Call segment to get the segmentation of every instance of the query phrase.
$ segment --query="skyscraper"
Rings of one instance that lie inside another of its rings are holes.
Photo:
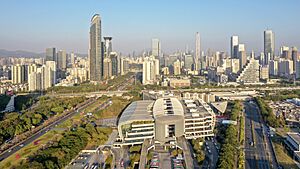
[[[195,49],[196,47],[195,51],[196,51],[194,60],[195,70],[198,71],[200,69],[202,68],[199,66],[200,62],[202,63],[202,59],[200,58],[201,56],[201,52],[200,39],[200,35],[198,31],[196,34]]]
[[[109,57],[111,52],[112,52],[112,37],[104,37],[105,52],[103,53],[105,53],[105,57]]]
[[[56,84],[56,68],[57,70],[56,62],[52,61],[46,61],[45,70],[44,89],[46,89],[50,87],[51,87]]]
[[[46,56],[45,61],[56,61],[56,48],[47,48],[46,51]]]
[[[237,52],[237,47],[239,43],[239,37],[237,36],[232,36],[231,39],[231,57],[233,58],[237,58],[238,53]]]
[[[64,50],[59,50],[57,54],[57,68],[60,70],[66,70],[67,66],[67,58],[66,51]]]
[[[157,59],[153,56],[154,57],[146,57],[143,62],[143,74],[142,81],[143,85],[152,84],[154,84],[156,81],[156,75],[159,75],[159,60]]]
[[[102,75],[103,55],[101,39],[101,19],[99,14],[95,14],[92,18],[91,20],[90,33],[89,54],[89,70],[90,76],[89,76],[91,81],[101,81],[102,79]]]
[[[245,46],[244,44],[238,44],[237,48],[238,50],[238,55],[240,67],[240,69],[241,71],[246,64],[247,62],[247,57],[246,53]]]
[[[265,56],[269,56],[272,61],[274,59],[275,43],[275,38],[274,34],[272,30],[268,30],[264,31],[264,52]]]
[[[294,67],[294,72],[296,72],[298,57],[298,51],[296,47],[292,47],[292,55],[291,53],[292,57],[291,55],[293,61]]]
[[[161,54],[161,44],[159,39],[152,39],[152,55],[156,57],[154,58],[158,58]]]
[[[15,84],[21,84],[25,82],[25,65],[15,64],[17,65],[12,65],[11,69],[12,83]]]

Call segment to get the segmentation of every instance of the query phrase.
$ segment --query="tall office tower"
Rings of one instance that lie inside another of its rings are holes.
[[[17,65],[12,65],[11,69],[12,83],[15,84],[21,84],[25,82],[25,65],[15,64]]]
[[[193,56],[189,54],[185,54],[184,57],[184,68],[188,70],[192,70],[192,67],[194,60]]]
[[[174,71],[174,75],[180,75],[181,73],[181,64],[180,60],[178,60],[174,62],[174,67],[173,65]]]
[[[269,71],[270,75],[275,76],[279,75],[278,74],[278,61],[276,60],[270,60],[269,65]]]
[[[259,57],[259,61],[260,65],[266,65],[265,62],[265,57],[264,53],[261,53]]]
[[[195,51],[196,51],[194,60],[195,70],[198,71],[200,69],[202,69],[201,65],[200,67],[200,62],[202,65],[201,52],[200,39],[200,35],[198,31],[196,34],[195,49],[196,47]]]
[[[298,51],[296,47],[292,47],[292,52],[291,56],[293,61],[294,67],[294,72],[296,72],[297,63],[298,59]]]
[[[45,77],[44,79],[45,83],[44,84],[44,88],[46,89],[50,87],[51,87],[56,84],[56,71],[57,67],[56,66],[56,62],[52,61],[46,61],[45,73]]]
[[[127,74],[129,71],[129,60],[125,58],[121,58],[120,63],[121,61],[120,68],[120,74],[123,75]]]
[[[56,48],[46,48],[46,56],[45,61],[56,61]]]
[[[107,58],[104,58],[103,65],[103,79],[109,79],[112,75],[112,66],[111,59],[109,57],[105,57]]]
[[[161,44],[159,39],[152,39],[152,55],[156,57],[154,58],[159,58],[161,55]]]
[[[143,85],[152,84],[154,84],[156,81],[156,76],[159,75],[159,60],[152,56],[153,57],[148,57],[144,58],[143,65],[143,74],[142,81]]]
[[[238,56],[237,47],[239,43],[239,37],[237,36],[232,36],[231,39],[231,58],[237,58]]]
[[[111,52],[112,52],[112,37],[104,37],[104,43],[105,49],[104,54],[105,52],[105,57],[109,57]]]
[[[119,63],[118,58],[118,54],[116,52],[112,52],[111,51],[110,56],[112,66],[112,70],[111,70],[112,72],[112,76],[117,76],[118,74],[118,61]]]
[[[73,52],[71,52],[70,57],[70,63],[73,68],[75,66],[76,56]]]
[[[57,54],[57,63],[56,61],[57,67],[58,69],[63,71],[66,70],[67,66],[67,58],[66,51],[64,50],[59,50]]]
[[[245,46],[244,44],[238,44],[237,48],[238,50],[238,55],[240,67],[240,69],[241,71],[246,64],[247,62],[247,57],[246,53]]]
[[[270,59],[273,60],[274,58],[275,52],[274,54],[275,48],[275,36],[272,30],[265,30],[264,33],[264,52],[265,56],[270,56]]]
[[[296,78],[299,79],[300,77],[300,61],[296,61],[296,68],[295,73],[296,71],[295,75],[296,73]]]
[[[240,83],[255,83],[259,82],[259,61],[254,59],[255,58],[251,58],[244,67],[237,78],[236,81]]]
[[[101,42],[101,19],[99,14],[95,14],[92,18],[91,20],[90,33],[89,54],[89,76],[91,81],[101,81],[103,72],[102,70],[103,68],[103,50],[102,52],[103,46]]]
[[[291,59],[290,51],[289,47],[285,46],[282,46],[280,49],[281,57],[287,59]]]
[[[290,76],[293,72],[293,61],[285,59],[281,59],[279,62],[278,67],[278,75],[282,77],[290,77]]]

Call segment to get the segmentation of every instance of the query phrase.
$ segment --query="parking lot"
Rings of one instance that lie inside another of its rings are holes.
[[[70,164],[67,168],[70,169],[95,169],[99,168],[99,164],[97,163],[90,164],[89,162],[91,159],[91,157],[95,154],[93,153],[80,153],[76,159],[71,162],[71,166]]]

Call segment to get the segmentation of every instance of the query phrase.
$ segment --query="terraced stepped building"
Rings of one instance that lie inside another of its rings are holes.
[[[215,115],[210,106],[200,99],[190,100],[180,100],[176,98],[167,97],[165,98],[160,98],[155,101],[145,100],[133,102],[124,110],[118,122],[118,130],[119,136],[118,140],[115,144],[116,146],[129,145],[142,144],[145,139],[152,139],[155,143],[163,145],[177,140],[176,138],[183,136],[187,139],[197,138],[201,137],[214,136],[213,132],[215,124]]]

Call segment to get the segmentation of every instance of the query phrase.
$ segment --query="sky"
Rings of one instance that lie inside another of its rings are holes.
[[[144,50],[151,50],[151,38],[160,38],[162,50],[165,54],[180,50],[184,50],[188,44],[189,49],[194,49],[195,45],[195,33],[200,31],[201,39],[201,50],[205,51],[208,49],[229,52],[230,46],[230,37],[233,35],[238,35],[241,43],[245,43],[247,51],[253,50],[258,53],[263,51],[263,31],[267,29],[272,29],[275,33],[275,44],[277,52],[281,45],[300,47],[300,0],[1,0],[0,5],[0,49],[13,50],[25,50],[35,52],[44,52],[46,47],[55,47],[59,49],[64,49],[70,52],[87,53],[89,46],[89,29],[91,17],[96,13],[100,14],[102,21],[102,36],[113,36],[113,50],[119,52],[126,54],[134,52],[138,53]]]

